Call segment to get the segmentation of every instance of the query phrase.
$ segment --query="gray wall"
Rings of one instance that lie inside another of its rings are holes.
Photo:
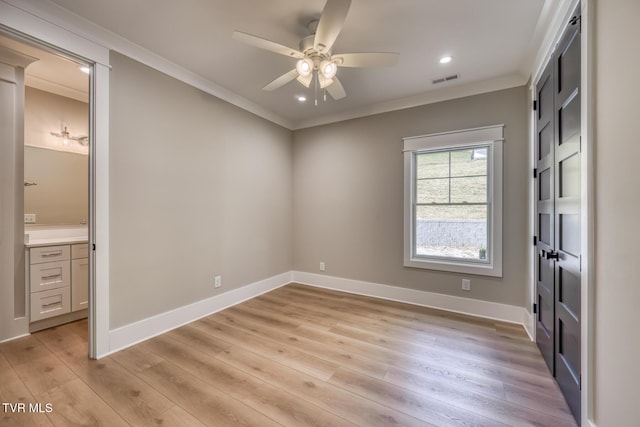
[[[114,328],[170,310],[292,269],[292,139],[291,132],[116,53],[112,53],[110,84],[110,327]],[[222,288],[214,290],[213,281],[216,275],[222,275]]]
[[[36,213],[37,224],[79,224],[88,219],[88,156],[36,147],[25,146],[24,153],[24,172],[26,181],[36,182],[37,186],[24,187],[24,205],[25,213]]]
[[[325,261],[328,275],[521,306],[525,304],[528,280],[527,255],[528,233],[528,152],[525,86],[511,89],[392,112],[302,130],[294,131],[294,269],[301,271],[319,273],[319,261]],[[501,279],[471,276],[472,292],[461,291],[461,280],[464,275],[403,267],[403,137],[484,126],[505,123],[504,168],[504,273]]]
[[[637,101],[640,91],[637,73],[640,68],[640,52],[637,45],[640,38],[640,3],[636,0],[595,1],[595,76],[596,80],[595,93],[596,106],[595,117],[596,138],[595,143],[595,185],[596,189],[595,224],[595,272],[594,355],[595,423],[598,427],[638,425],[640,418],[638,387],[640,383],[640,335],[636,329],[640,323],[640,269],[638,260],[640,236],[640,192],[638,188],[640,181],[640,146],[638,134],[638,108]]]

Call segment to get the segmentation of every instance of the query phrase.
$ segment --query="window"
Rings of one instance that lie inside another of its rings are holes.
[[[502,159],[503,125],[408,138],[404,139],[405,191],[404,266],[500,277],[502,276]]]

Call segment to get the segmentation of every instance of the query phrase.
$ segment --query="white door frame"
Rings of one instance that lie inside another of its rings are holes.
[[[75,31],[66,23],[57,23],[55,17],[42,10],[38,10],[27,2],[12,0],[0,0],[0,26],[9,32],[37,43],[44,47],[52,48],[82,58],[93,65],[92,84],[90,90],[90,130],[91,134],[90,155],[91,167],[90,186],[90,208],[89,243],[97,247],[90,255],[89,308],[89,355],[93,358],[99,358],[109,353],[109,168],[109,50],[81,36],[81,31]]]

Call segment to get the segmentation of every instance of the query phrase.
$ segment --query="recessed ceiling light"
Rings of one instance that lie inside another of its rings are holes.
[[[87,66],[82,66],[78,68],[80,69],[80,71],[86,74],[90,74],[91,69]]]
[[[440,58],[439,62],[442,64],[446,64],[452,61],[453,57],[451,56],[444,56]]]
[[[302,95],[298,95],[300,96],[296,96],[296,98],[298,102],[305,102],[307,100],[306,96]]]

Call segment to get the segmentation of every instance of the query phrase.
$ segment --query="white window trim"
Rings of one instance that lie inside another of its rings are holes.
[[[404,138],[404,266],[409,267],[496,277],[502,277],[502,244],[503,176],[503,132],[504,124],[450,132]],[[414,213],[415,181],[415,168],[414,155],[420,151],[438,149],[453,149],[487,144],[491,145],[489,164],[489,182],[490,218],[488,224],[490,248],[489,263],[449,259],[441,259],[415,256],[414,251],[415,222]]]

